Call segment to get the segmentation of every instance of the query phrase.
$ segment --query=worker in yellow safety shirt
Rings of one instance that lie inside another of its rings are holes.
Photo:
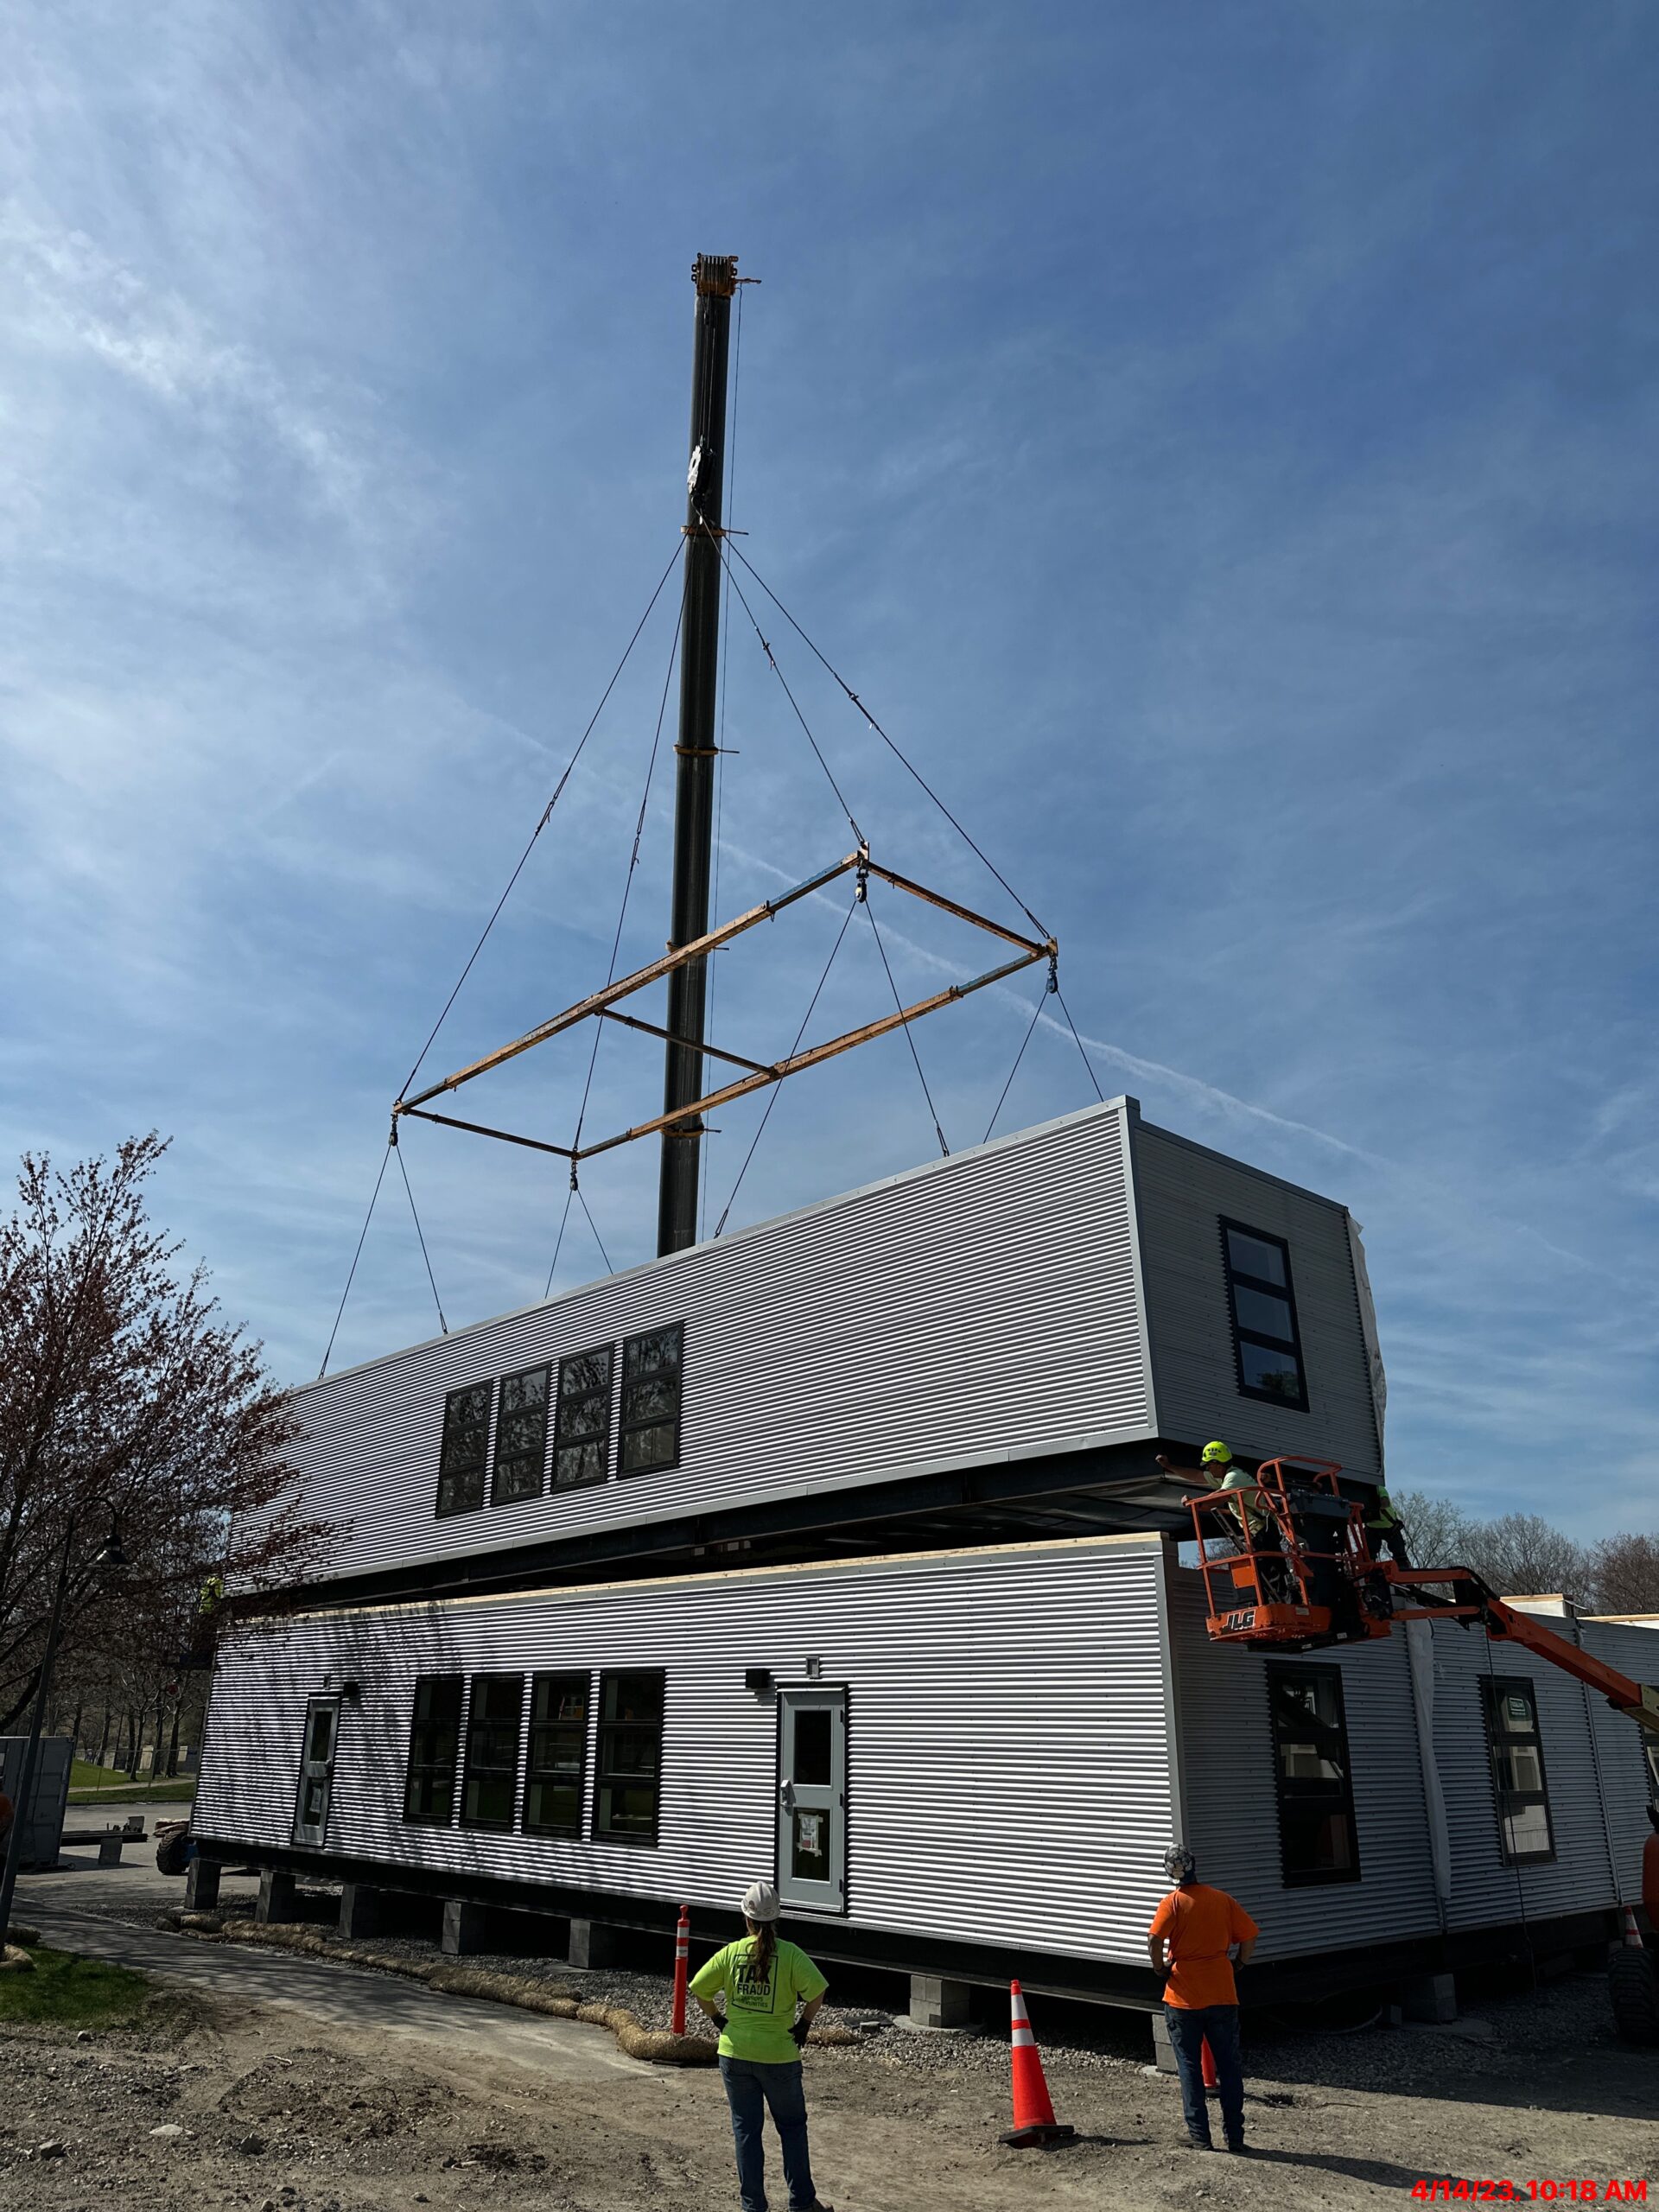
[[[1380,1560],[1385,1549],[1401,1567],[1409,1569],[1413,1564],[1408,1552],[1404,1524],[1394,1507],[1385,1485],[1380,1480],[1369,1495],[1365,1507],[1364,1523],[1368,1545],[1373,1557]]]
[[[1259,1503],[1256,1476],[1235,1460],[1229,1445],[1217,1439],[1204,1446],[1197,1470],[1178,1466],[1164,1455],[1158,1455],[1157,1465],[1173,1479],[1214,1491],[1243,1491],[1233,1509],[1237,1517],[1243,1548],[1246,1553],[1282,1554],[1282,1545],[1277,1522]],[[1263,1567],[1263,1598],[1275,1599],[1284,1594],[1285,1572],[1276,1560]]]

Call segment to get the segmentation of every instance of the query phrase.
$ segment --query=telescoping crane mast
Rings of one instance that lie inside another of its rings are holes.
[[[1262,1464],[1253,1485],[1213,1492],[1190,1503],[1207,1597],[1207,1627],[1211,1639],[1259,1650],[1303,1650],[1387,1637],[1397,1620],[1451,1618],[1530,1650],[1580,1681],[1640,1726],[1659,1736],[1659,1687],[1636,1682],[1496,1594],[1475,1571],[1459,1565],[1410,1568],[1372,1555],[1361,1504],[1342,1494],[1337,1463],[1277,1459]],[[1217,1552],[1216,1539],[1230,1538],[1230,1550]]]

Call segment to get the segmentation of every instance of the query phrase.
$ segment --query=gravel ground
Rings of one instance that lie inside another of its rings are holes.
[[[0,2026],[0,2203],[14,2212],[728,2212],[735,2199],[725,2103],[714,2071],[622,2067],[596,2080],[470,2056],[359,2023],[333,2028],[292,2009],[163,1993],[134,2028],[100,2031],[84,2045],[68,2031]],[[1062,2152],[1021,2153],[997,2145],[1007,2120],[1007,2044],[995,2036],[930,2039],[886,2030],[855,2047],[809,2051],[806,2063],[815,2164],[828,2200],[847,2212],[1140,2212],[1144,2206],[1257,2212],[1408,2204],[1414,2179],[1440,2176],[1528,2179],[1650,2177],[1658,2144],[1653,2058],[1612,2044],[1599,1986],[1588,1979],[1485,2008],[1494,2032],[1484,2044],[1427,2031],[1285,2037],[1252,2047],[1249,2159],[1208,2158],[1184,2148],[1176,2090],[1120,2055],[1051,2039],[1045,2051],[1056,2106],[1079,2139]],[[638,2004],[648,1976],[607,1977],[617,1996]]]

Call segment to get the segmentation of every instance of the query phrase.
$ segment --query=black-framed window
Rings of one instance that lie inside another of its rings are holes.
[[[493,1506],[539,1497],[544,1487],[550,1369],[546,1363],[505,1376],[502,1379],[497,1415],[491,1498]]]
[[[1505,1860],[1511,1864],[1542,1863],[1556,1857],[1534,1683],[1526,1677],[1483,1677],[1481,1684],[1498,1821],[1500,1846]]]
[[[1266,1670],[1272,1729],[1283,1879],[1287,1886],[1307,1886],[1358,1881],[1360,1868],[1341,1671],[1334,1666],[1270,1664]]]
[[[439,1517],[480,1510],[484,1504],[493,1382],[486,1382],[450,1391],[445,1398],[440,1470],[435,1512]]]
[[[448,1826],[453,1816],[464,1679],[458,1675],[419,1676],[416,1682],[407,1770],[404,1815],[404,1821]]]
[[[525,1832],[548,1835],[579,1835],[581,1832],[586,1758],[589,1677],[585,1674],[537,1674],[533,1679],[529,1745],[524,1781],[523,1826]]]
[[[683,1361],[683,1326],[677,1324],[627,1338],[623,1345],[620,1433],[619,1472],[625,1475],[671,1467],[678,1464]]]
[[[596,1838],[649,1844],[657,1842],[664,1719],[665,1677],[660,1670],[604,1672],[601,1677],[593,1834]]]
[[[556,1489],[605,1481],[608,1469],[613,1358],[612,1348],[607,1345],[563,1358],[559,1363],[555,1435],[553,1486]]]
[[[463,1826],[512,1830],[516,1801],[518,1750],[524,1688],[522,1675],[476,1675],[471,1679],[461,1821]]]
[[[1281,1238],[1223,1217],[1220,1225],[1239,1388],[1243,1395],[1305,1411],[1308,1402],[1287,1243]]]

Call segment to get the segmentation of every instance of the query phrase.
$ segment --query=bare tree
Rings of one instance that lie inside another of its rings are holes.
[[[1590,1556],[1593,1605],[1597,1611],[1609,1613],[1659,1613],[1659,1541],[1649,1535],[1621,1532],[1594,1545]]]
[[[1582,1600],[1590,1588],[1592,1577],[1589,1558],[1584,1548],[1537,1515],[1513,1513],[1478,1525],[1474,1554],[1468,1561],[1499,1594],[1532,1594],[1558,1592]]]
[[[175,1268],[180,1249],[149,1222],[144,1186],[167,1147],[155,1134],[126,1141],[114,1154],[55,1173],[46,1156],[22,1159],[16,1211],[0,1225],[0,1733],[24,1713],[37,1686],[54,1588],[67,1561],[64,1649],[121,1651],[132,1677],[162,1674],[188,1643],[200,1588],[212,1576],[248,1594],[294,1577],[329,1533],[324,1524],[302,1522],[284,1497],[293,1478],[285,1456],[295,1427],[286,1400],[264,1375],[259,1347],[223,1320],[200,1267],[182,1277]],[[117,1588],[93,1563],[115,1516],[129,1567]]]
[[[1452,1502],[1421,1491],[1394,1493],[1394,1504],[1407,1527],[1414,1560],[1424,1566],[1471,1564],[1467,1555],[1474,1539],[1475,1522]]]

